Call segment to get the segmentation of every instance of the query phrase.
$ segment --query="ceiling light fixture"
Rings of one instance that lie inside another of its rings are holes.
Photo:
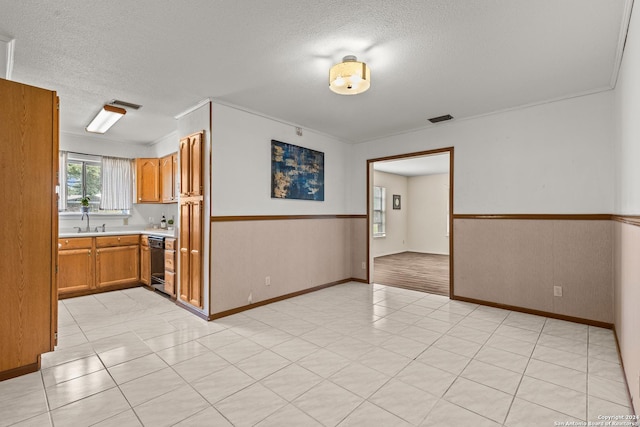
[[[329,75],[329,87],[334,92],[343,95],[353,95],[365,92],[370,86],[370,71],[366,64],[362,62],[358,62],[356,56],[349,55],[344,57],[342,62],[331,67]]]
[[[109,130],[120,118],[126,114],[126,110],[112,105],[106,104],[85,129],[89,132],[103,134]]]

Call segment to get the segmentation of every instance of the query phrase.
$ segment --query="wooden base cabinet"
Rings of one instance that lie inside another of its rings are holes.
[[[58,293],[88,291],[94,287],[94,273],[93,238],[88,237],[86,238],[79,238],[59,239],[58,266]]]
[[[0,264],[2,294],[0,301],[0,381],[39,370],[41,354],[53,350],[56,342],[57,320],[57,273],[58,217],[56,192],[58,164],[58,100],[56,92],[30,86],[0,78],[0,200],[4,202],[0,206],[0,231],[4,244]],[[15,399],[22,403],[25,399]]]
[[[137,285],[140,280],[140,249],[138,235],[124,235],[120,236],[89,237],[81,238],[59,238],[59,255],[58,259],[59,269],[59,281],[58,294],[60,298],[65,298],[83,295],[109,290],[121,289]]]

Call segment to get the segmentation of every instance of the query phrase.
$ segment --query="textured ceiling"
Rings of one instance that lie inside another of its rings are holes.
[[[280,0],[194,0],[186,1],[152,0],[91,2],[82,0],[32,1],[0,0],[0,34],[16,38],[13,80],[58,91],[61,101],[61,131],[101,138],[84,133],[84,128],[103,104],[115,98],[144,105],[139,111],[131,111],[104,136],[111,140],[148,143],[175,131],[175,116],[207,97],[332,135],[348,142],[359,142],[427,126],[429,117],[452,114],[456,119],[608,89],[614,86],[632,0],[396,0],[392,1]],[[358,96],[339,96],[328,90],[328,68],[349,53],[370,65],[372,88]]]

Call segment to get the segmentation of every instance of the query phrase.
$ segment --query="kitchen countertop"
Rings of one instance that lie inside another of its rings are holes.
[[[173,238],[176,237],[175,230],[157,229],[116,229],[112,230],[108,230],[104,232],[98,231],[100,232],[91,231],[93,232],[63,231],[59,232],[59,238],[86,237],[112,236],[117,235],[130,235],[135,234],[154,235]]]

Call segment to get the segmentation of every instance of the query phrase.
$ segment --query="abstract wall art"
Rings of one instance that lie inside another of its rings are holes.
[[[272,139],[271,144],[271,198],[296,199],[319,201],[324,201],[324,153],[306,148],[278,141]]]

